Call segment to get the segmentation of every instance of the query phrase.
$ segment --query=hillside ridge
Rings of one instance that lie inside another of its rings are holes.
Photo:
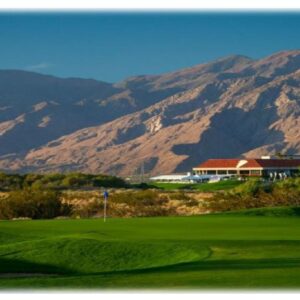
[[[28,92],[21,96],[16,95],[18,90],[12,82],[0,89],[0,169],[19,172],[32,171],[48,172],[61,171],[77,171],[97,173],[101,172],[126,176],[134,174],[143,164],[147,173],[154,174],[189,171],[193,166],[208,158],[252,157],[279,152],[294,154],[300,153],[300,50],[280,52],[258,60],[239,55],[230,56],[211,62],[159,75],[145,75],[130,77],[118,83],[111,84],[92,80],[67,79],[67,86],[53,76],[57,89],[53,88],[53,83],[21,83],[22,91],[29,87],[36,87],[31,96]],[[39,97],[43,91],[46,97]],[[51,91],[46,89],[51,85]],[[0,70],[0,84],[2,78]]]

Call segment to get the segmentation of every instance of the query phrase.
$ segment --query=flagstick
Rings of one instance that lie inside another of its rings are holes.
[[[104,222],[106,222],[106,209],[107,201],[107,197],[104,197]]]

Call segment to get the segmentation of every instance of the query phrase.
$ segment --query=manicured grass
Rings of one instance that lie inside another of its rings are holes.
[[[287,217],[259,216],[249,216],[241,214],[208,215],[196,217],[165,217],[151,218],[109,219],[105,224],[101,219],[30,221],[0,221],[0,289],[47,288],[63,289],[78,288],[125,289],[198,289],[279,288],[300,288],[300,219],[296,215]],[[16,278],[22,275],[26,278]]]
[[[212,192],[222,190],[228,190],[236,187],[242,184],[243,183],[242,181],[234,180],[226,180],[222,181],[213,183],[198,183],[193,184],[177,183],[168,183],[156,182],[151,184],[151,185],[164,190],[186,190],[184,189],[191,190],[195,190],[205,192]]]

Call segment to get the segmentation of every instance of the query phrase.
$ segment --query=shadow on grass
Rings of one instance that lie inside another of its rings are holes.
[[[50,264],[35,263],[16,259],[7,259],[0,258],[0,280],[3,279],[22,277],[22,274],[28,274],[28,277],[43,276],[47,277],[64,275],[65,276],[79,277],[94,276],[100,275],[103,276],[128,275],[134,275],[156,273],[196,272],[207,271],[246,270],[265,269],[288,268],[300,268],[300,258],[287,258],[265,259],[248,259],[226,260],[203,260],[191,262],[174,264],[175,265],[162,266],[146,268],[125,270],[104,272],[91,272],[93,273],[85,272],[81,273],[67,268],[60,267]]]
[[[178,272],[209,271],[213,271],[240,270],[266,269],[285,268],[300,268],[300,258],[293,258],[289,259],[281,258],[279,259],[252,259],[230,260],[203,261],[190,262],[186,263],[182,263],[166,266],[156,267],[141,269],[126,270],[118,271],[104,272],[100,272],[85,274],[80,274],[80,276],[101,275],[134,275],[152,273],[167,273]]]
[[[73,270],[61,267],[56,266],[51,264],[47,264],[31,262],[19,259],[5,258],[0,257],[0,277],[5,278],[5,274],[10,274],[10,278],[14,274],[18,275],[23,274],[32,274],[33,277],[35,273],[37,274],[54,275],[73,274],[77,274]]]
[[[292,208],[293,211],[296,216],[300,216],[300,207],[296,207]]]
[[[277,217],[299,217],[300,215],[300,207],[298,206],[296,207],[267,207],[248,209],[240,210],[236,211],[232,211],[220,213],[215,213],[218,214],[230,215],[245,216],[256,216]]]

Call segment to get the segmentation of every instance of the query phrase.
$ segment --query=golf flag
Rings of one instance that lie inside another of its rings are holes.
[[[107,200],[109,195],[108,191],[105,190],[103,194],[105,200]]]
[[[105,190],[103,194],[104,200],[104,222],[106,222],[106,216],[107,206],[107,202],[109,195],[108,191]]]

